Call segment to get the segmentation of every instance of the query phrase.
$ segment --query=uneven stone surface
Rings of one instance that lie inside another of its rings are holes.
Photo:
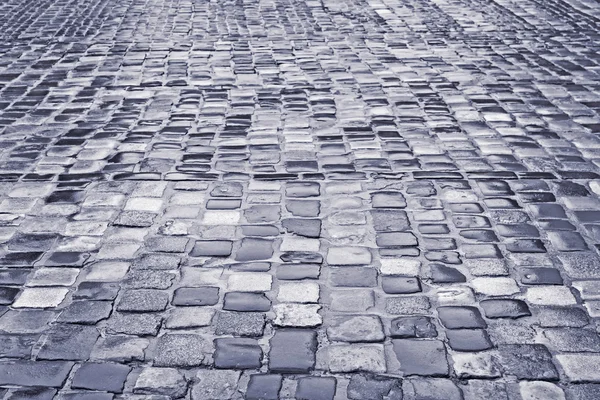
[[[182,399],[376,399],[513,400],[598,399],[600,288],[600,5],[590,0],[240,0],[106,0],[64,1],[0,0],[0,397],[8,399],[157,400]]]

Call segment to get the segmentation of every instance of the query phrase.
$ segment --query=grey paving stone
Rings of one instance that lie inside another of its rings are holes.
[[[439,376],[448,376],[449,372],[448,363],[446,359],[446,350],[443,342],[434,340],[396,339],[392,341],[394,351],[400,363],[400,370],[406,375]]]
[[[60,361],[43,361],[7,361],[0,363],[0,384],[5,385],[33,386],[46,387],[61,387],[67,378],[70,371],[74,364],[72,362]]]
[[[219,300],[219,288],[206,286],[204,287],[192,288],[184,287],[176,289],[173,296],[172,304],[176,306],[208,306],[217,304]]]
[[[109,335],[100,338],[92,351],[90,358],[93,360],[103,360],[115,362],[145,361],[145,351],[151,342],[147,339],[143,338],[139,338],[135,336],[115,335]]]
[[[364,376],[360,374],[357,374],[352,376],[347,388],[347,394],[348,398],[358,400],[367,398],[381,400],[385,398],[398,399],[402,399],[402,392],[401,381],[398,379],[374,376]]]
[[[250,378],[244,399],[251,400],[279,400],[279,392],[282,386],[282,376],[274,374],[255,374],[250,376]]]
[[[187,392],[187,382],[183,374],[176,369],[172,368],[165,368],[147,367],[142,370],[137,379],[133,388],[133,392],[148,395],[164,395],[174,399],[182,396]]]
[[[269,370],[273,372],[286,373],[305,373],[310,371],[315,365],[315,354],[317,346],[316,332],[311,330],[291,329],[284,329],[280,330],[276,330],[274,335],[270,341],[269,364]]]
[[[249,336],[253,337],[262,336],[265,324],[265,314],[258,312],[222,312],[218,312],[215,318],[215,335]]]
[[[201,365],[202,361],[204,360],[205,354],[208,350],[208,345],[206,339],[199,335],[191,334],[165,334],[159,338],[156,346],[153,365],[159,367],[192,367]]]
[[[237,386],[240,377],[240,371],[228,370],[200,370],[196,375],[197,381],[192,388],[191,394],[192,400],[202,400],[206,399],[223,400],[233,399],[236,392]]]
[[[96,327],[88,326],[65,324],[56,324],[47,332],[48,336],[38,354],[38,359],[51,360],[87,360],[95,343],[99,336],[99,333]]]
[[[258,345],[258,341],[254,339],[240,338],[223,338],[215,340],[215,344],[214,363],[216,368],[229,369],[256,369],[260,368],[263,354],[261,347]]]
[[[117,364],[99,363],[86,363],[76,370],[71,385],[73,389],[83,389],[103,391],[117,393],[122,392],[128,375],[132,368],[126,366]]]
[[[113,334],[144,335],[156,336],[159,330],[162,319],[160,315],[152,313],[113,313],[107,322],[107,332]]]
[[[45,400],[49,400],[53,399],[57,391],[56,389],[44,388],[25,388],[21,389],[15,389],[10,392],[5,398],[14,400],[19,399]]]
[[[303,377],[298,380],[298,384],[295,396],[297,400],[333,400],[336,393],[336,379],[332,377]]]
[[[127,290],[122,294],[121,298],[118,302],[116,307],[117,311],[142,312],[148,312],[163,311],[167,306],[169,298],[168,293],[158,290],[142,289],[131,290]]]
[[[516,376],[518,379],[537,380],[557,380],[559,377],[556,368],[553,364],[551,354],[545,346],[537,344],[533,345],[525,345],[516,344],[514,345],[507,345],[499,346],[499,359],[502,367],[506,373]]]

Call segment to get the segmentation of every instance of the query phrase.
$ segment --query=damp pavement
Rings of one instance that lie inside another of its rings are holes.
[[[600,257],[600,4],[586,0],[83,0],[5,0],[0,3],[0,389],[3,399],[150,400],[184,399],[425,400],[596,400],[600,398]]]

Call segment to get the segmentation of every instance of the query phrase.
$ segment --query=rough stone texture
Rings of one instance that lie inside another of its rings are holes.
[[[0,0],[0,387],[0,398],[111,399],[152,400],[229,398],[388,399],[597,399],[600,302],[600,96],[598,54],[600,4],[589,0],[510,1],[506,0],[293,0],[195,1],[163,0]]]
[[[151,395],[163,395],[175,398],[179,397],[185,394],[187,390],[187,383],[183,375],[183,374],[172,368],[161,368],[149,367],[143,369],[136,381],[133,389],[133,393],[137,393]]]

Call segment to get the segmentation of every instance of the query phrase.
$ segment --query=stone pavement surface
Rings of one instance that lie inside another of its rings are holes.
[[[0,8],[0,392],[4,399],[187,399],[524,400],[600,400],[600,74],[600,3],[586,0],[2,0]]]

